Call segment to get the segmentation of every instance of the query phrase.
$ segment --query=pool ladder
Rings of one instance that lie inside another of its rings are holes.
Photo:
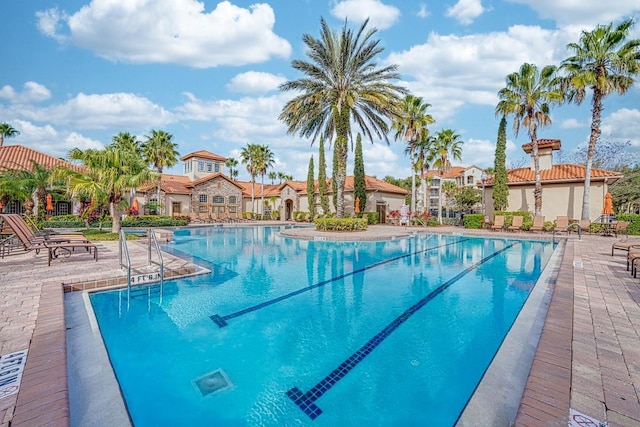
[[[576,228],[578,233],[578,240],[581,240],[581,235],[582,227],[577,223],[573,223],[568,225],[565,229],[562,230],[558,230],[552,233],[552,244],[556,244],[555,238],[556,234],[562,233],[563,232],[567,232],[568,235],[571,228]]]
[[[164,281],[164,262],[157,238],[154,229],[147,229],[148,253],[148,261],[149,265],[154,264],[160,267],[159,275],[160,277],[160,288],[162,289]],[[130,297],[131,287],[131,277],[132,279],[131,271],[132,265],[127,243],[125,229],[120,229],[119,250],[119,263],[121,268],[126,268],[127,272],[127,296]],[[152,256],[152,245],[157,255],[158,261],[154,260]]]

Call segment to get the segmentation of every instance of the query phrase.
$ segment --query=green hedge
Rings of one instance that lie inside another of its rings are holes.
[[[316,230],[325,231],[357,231],[366,230],[368,226],[367,218],[320,218],[315,221]]]
[[[127,216],[122,222],[122,227],[165,227],[182,226],[187,225],[189,221],[188,217],[184,216],[177,217],[153,215],[143,215],[139,216]],[[86,226],[84,221],[75,215],[59,215],[51,218],[43,224],[45,228],[81,228]],[[102,228],[108,228],[112,227],[112,221],[111,217],[106,217],[102,222]],[[101,222],[92,222],[89,227],[99,227]]]
[[[379,220],[379,216],[378,212],[363,212],[355,215],[358,217],[363,218],[367,218],[368,224],[378,224]]]
[[[484,220],[484,214],[465,214],[463,220],[463,224],[464,228],[471,229],[479,229],[483,228]]]
[[[616,220],[623,221],[629,221],[628,232],[629,235],[640,235],[640,214],[616,214]]]

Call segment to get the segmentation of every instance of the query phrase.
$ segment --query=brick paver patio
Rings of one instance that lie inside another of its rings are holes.
[[[626,270],[625,253],[610,255],[613,238],[585,235],[579,241],[573,234],[568,240],[548,313],[515,424],[525,426],[566,426],[569,420],[569,407],[613,426],[640,427],[640,278],[633,279]],[[67,426],[69,420],[63,292],[63,284],[96,283],[124,275],[118,267],[118,242],[99,242],[99,262],[87,254],[73,254],[70,258],[56,259],[48,268],[46,254],[29,253],[0,259],[0,356],[28,348],[29,352],[19,393],[0,399],[0,427],[8,427],[52,425]],[[403,234],[403,227],[374,226],[359,237]],[[145,245],[130,244],[134,265],[145,264],[147,255]],[[194,267],[181,259],[165,254],[165,261],[176,271]],[[470,232],[462,229],[445,229],[438,232]]]

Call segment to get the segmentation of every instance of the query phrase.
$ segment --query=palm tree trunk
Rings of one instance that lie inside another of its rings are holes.
[[[411,203],[411,214],[413,215],[415,214],[416,206],[416,189],[415,168],[415,164],[414,157],[413,153],[410,153],[411,166],[412,182]]]
[[[251,185],[252,183],[251,192],[251,210],[252,214],[255,214],[255,202],[254,193],[255,181],[255,177],[253,174],[252,176]]]
[[[582,208],[581,219],[586,220],[590,219],[590,182],[593,159],[595,152],[595,148],[601,132],[600,128],[602,108],[602,92],[597,88],[595,88],[593,95],[592,119],[590,136],[585,169],[585,176]]]
[[[535,178],[534,195],[534,206],[535,216],[541,216],[542,200],[542,194],[541,177],[539,161],[538,142],[537,137],[537,133],[535,123],[530,133],[531,137],[532,148],[532,152],[534,164],[534,174]]]
[[[121,228],[121,216],[118,204],[114,202],[110,202],[110,207],[112,218],[112,232],[115,233],[119,233]]]
[[[261,210],[262,218],[264,221],[264,206],[265,208],[264,201],[264,174],[262,174],[261,179]]]

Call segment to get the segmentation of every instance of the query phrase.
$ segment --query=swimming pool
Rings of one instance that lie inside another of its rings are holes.
[[[213,274],[165,283],[161,291],[158,286],[135,288],[127,308],[126,291],[111,291],[91,294],[91,302],[130,415],[136,426],[159,425],[454,425],[554,250],[549,242],[475,238],[466,236],[424,235],[385,242],[337,242],[293,240],[278,236],[279,227],[217,227],[179,232],[169,250],[193,256],[210,267]]]

